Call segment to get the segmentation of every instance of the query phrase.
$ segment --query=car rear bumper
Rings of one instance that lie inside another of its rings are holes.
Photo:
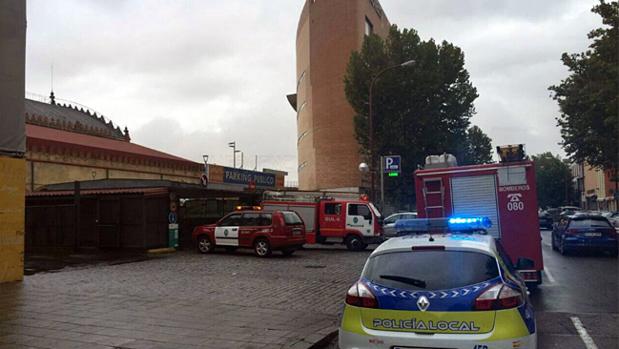
[[[439,348],[462,349],[480,348],[509,349],[517,348],[524,349],[537,349],[537,341],[535,321],[532,317],[528,327],[522,316],[518,309],[495,311],[494,325],[490,331],[485,333],[464,334],[442,333],[427,334],[411,332],[377,330],[365,327],[362,320],[362,308],[346,305],[339,331],[339,349],[387,348],[391,349],[399,347],[404,348]]]
[[[306,242],[305,236],[300,236],[292,238],[288,237],[270,237],[271,249],[296,248],[300,248]]]
[[[404,333],[392,332],[385,335],[365,335],[354,333],[340,329],[339,332],[339,349],[380,349],[378,348],[390,349],[395,347],[408,348],[440,348],[467,349],[476,348],[509,349],[517,348],[522,349],[537,349],[537,335],[533,334],[525,337],[513,338],[502,340],[491,340],[492,334],[484,335],[466,335],[438,334],[430,336],[426,335],[419,335],[412,333]]]
[[[618,241],[615,239],[588,239],[577,237],[566,237],[563,242],[564,248],[572,250],[618,250]]]

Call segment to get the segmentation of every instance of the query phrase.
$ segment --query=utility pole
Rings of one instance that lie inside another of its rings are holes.
[[[241,163],[240,168],[243,169],[244,167],[244,152],[241,151]]]
[[[380,172],[381,192],[381,204],[380,208],[383,213],[385,209],[384,204],[385,203],[384,196],[384,177],[385,167],[384,169],[385,164],[385,160],[384,156],[380,156]]]
[[[375,178],[376,166],[375,161],[374,140],[373,100],[373,90],[375,84],[383,74],[391,70],[403,67],[414,65],[416,63],[415,60],[410,60],[403,63],[385,68],[378,72],[372,79],[370,84],[368,102],[369,102],[368,119],[369,125],[368,136],[369,150],[369,161],[371,184],[370,196],[370,200],[375,200]]]
[[[255,155],[255,162],[254,171],[257,171],[258,167],[258,155]]]

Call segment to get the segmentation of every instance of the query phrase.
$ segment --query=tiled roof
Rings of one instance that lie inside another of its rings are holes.
[[[61,104],[52,104],[26,99],[25,106],[26,122],[32,124],[61,129],[67,129],[76,132],[92,134],[98,135],[115,139],[124,140],[125,136],[119,127],[114,125],[110,120],[106,121],[102,116],[84,109],[73,106]]]
[[[192,165],[200,165],[200,164],[186,159],[165,153],[126,141],[107,138],[72,132],[29,124],[26,127],[27,143],[33,143],[39,141],[43,141],[48,144],[50,143],[61,144],[96,150],[110,151],[115,152],[122,153],[126,155],[134,155],[161,160],[169,160],[181,162]]]
[[[168,193],[168,188],[129,188],[115,189],[114,188],[110,189],[81,190],[79,195],[86,196],[84,195],[128,194],[149,194],[153,195],[158,194],[164,194]],[[27,193],[26,196],[31,197],[41,197],[64,196],[71,196],[75,195],[75,190],[67,190],[65,191],[40,191]]]

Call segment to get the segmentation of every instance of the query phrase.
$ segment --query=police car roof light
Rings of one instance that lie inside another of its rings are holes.
[[[449,227],[451,231],[470,230],[484,230],[488,229],[492,227],[492,221],[487,217],[459,217],[450,217],[448,220]]]

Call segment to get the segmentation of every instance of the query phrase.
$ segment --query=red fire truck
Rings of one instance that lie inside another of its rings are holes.
[[[415,171],[415,180],[418,214],[420,218],[483,216],[491,218],[492,226],[487,232],[501,241],[514,265],[530,264],[526,269],[520,271],[527,283],[532,285],[541,284],[541,273],[543,266],[541,239],[538,222],[538,208],[534,163],[525,159],[523,145],[497,148],[502,161],[496,164],[457,166],[452,155],[428,157],[425,169]],[[519,259],[526,263],[518,263]]]
[[[276,210],[294,211],[301,216],[305,224],[306,230],[306,240],[308,244],[321,243],[344,243],[349,250],[364,250],[369,244],[382,242],[382,218],[377,208],[364,197],[362,198],[357,194],[313,192],[266,192],[262,204],[263,210],[267,211]]]

